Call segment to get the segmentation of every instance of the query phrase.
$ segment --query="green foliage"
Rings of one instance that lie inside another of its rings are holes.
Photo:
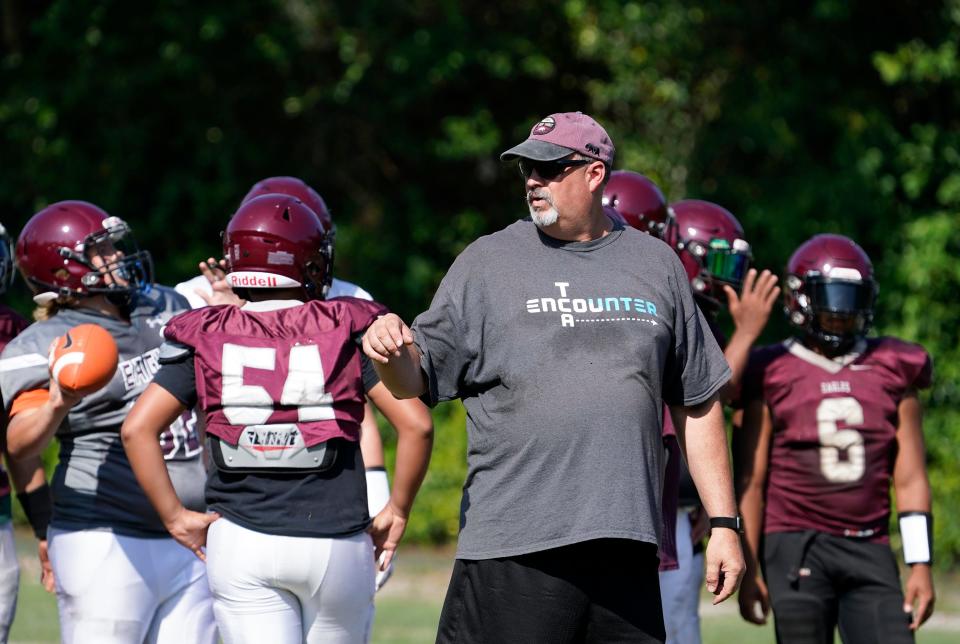
[[[445,269],[467,243],[524,215],[519,178],[496,161],[497,153],[525,136],[531,123],[551,112],[581,109],[597,115],[618,144],[618,166],[644,172],[660,183],[671,200],[695,196],[724,204],[742,220],[760,266],[780,270],[793,249],[815,232],[851,234],[871,253],[882,286],[877,330],[923,343],[936,359],[936,384],[925,400],[930,473],[934,486],[939,562],[953,566],[960,554],[960,474],[956,473],[960,376],[960,308],[957,304],[960,194],[960,63],[960,3],[954,0],[916,4],[826,0],[803,4],[602,0],[489,2],[280,0],[212,5],[172,0],[144,5],[113,0],[5,1],[0,62],[0,197],[5,225],[16,231],[39,206],[63,198],[87,198],[132,221],[142,243],[153,252],[162,283],[191,276],[197,260],[218,252],[218,233],[242,195],[259,178],[279,174],[300,175],[324,194],[338,224],[338,275],[358,282],[408,319],[426,307]],[[455,536],[465,448],[462,406],[438,408],[435,457],[409,529],[414,539],[440,543]],[[772,342],[789,331],[777,315],[764,337]]]

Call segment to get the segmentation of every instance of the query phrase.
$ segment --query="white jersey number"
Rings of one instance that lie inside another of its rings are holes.
[[[298,345],[291,348],[288,365],[281,365],[279,376],[283,378],[284,383],[279,401],[274,401],[267,389],[259,385],[248,385],[243,382],[244,367],[270,371],[276,371],[276,349],[267,347],[250,347],[226,343],[222,352],[222,385],[221,400],[226,418],[233,425],[264,425],[273,413],[275,404],[298,406],[298,419],[303,422],[335,419],[332,394],[325,391],[325,376],[318,345]]]
[[[854,482],[862,478],[865,470],[865,450],[863,435],[855,429],[838,429],[837,424],[840,420],[850,426],[860,426],[864,423],[863,407],[854,397],[825,398],[817,407],[817,419],[820,447],[819,451],[821,471],[827,480],[834,482]],[[841,452],[846,452],[846,460],[841,460]]]

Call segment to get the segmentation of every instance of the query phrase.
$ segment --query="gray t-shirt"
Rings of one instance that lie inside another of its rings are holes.
[[[729,378],[729,368],[694,301],[681,262],[665,243],[633,229],[617,226],[609,235],[587,242],[562,242],[542,234],[528,218],[473,243],[459,255],[440,285],[429,310],[417,317],[412,326],[429,389],[424,398],[430,404],[461,397],[467,410],[468,468],[462,499],[458,559],[480,559],[513,556],[600,538],[620,538],[659,543],[662,477],[661,399],[669,404],[692,406],[709,399]]]
[[[49,387],[48,348],[53,340],[78,324],[95,323],[109,331],[117,345],[119,356],[118,368],[112,380],[103,388],[85,397],[72,409],[56,433],[60,442],[59,461],[51,482],[54,504],[51,526],[67,530],[104,529],[131,536],[162,537],[169,536],[136,480],[125,454],[119,432],[124,419],[159,367],[158,360],[162,326],[174,315],[188,309],[187,301],[170,288],[156,286],[138,296],[132,306],[129,323],[85,308],[62,309],[49,320],[32,324],[5,347],[0,360],[0,388],[7,409],[21,392]],[[189,410],[178,419],[159,438],[174,487],[185,506],[199,510],[204,509],[203,492],[206,477],[194,410]]]

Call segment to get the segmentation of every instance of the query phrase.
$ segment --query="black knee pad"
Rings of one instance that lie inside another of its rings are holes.
[[[810,595],[799,595],[774,601],[773,607],[778,644],[832,644],[833,638],[832,628],[828,626],[827,606],[820,600]]]

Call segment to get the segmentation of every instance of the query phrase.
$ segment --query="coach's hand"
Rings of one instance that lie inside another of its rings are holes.
[[[739,535],[736,531],[725,528],[714,528],[709,539],[705,555],[706,561],[706,572],[705,579],[707,589],[716,596],[713,603],[715,605],[729,598],[737,589],[745,570],[745,564]]]
[[[387,364],[391,356],[400,357],[400,347],[412,344],[414,340],[413,333],[400,317],[393,313],[389,313],[374,321],[367,330],[363,337],[363,351],[370,359],[383,364]]]
[[[914,632],[931,616],[934,610],[935,597],[931,569],[928,564],[913,564],[906,585],[905,594],[904,611],[913,615],[910,627]]]
[[[764,581],[758,576],[749,574],[744,577],[740,586],[738,597],[741,616],[747,621],[759,625],[765,624],[770,611],[769,602],[769,593]]]
[[[205,553],[203,549],[206,545],[207,531],[211,523],[221,517],[216,512],[202,513],[181,508],[166,525],[167,530],[177,542],[192,552],[202,561],[206,561]]]
[[[372,521],[368,529],[375,547],[374,557],[377,562],[377,571],[386,571],[390,565],[400,541],[405,531],[408,518],[389,502]]]

